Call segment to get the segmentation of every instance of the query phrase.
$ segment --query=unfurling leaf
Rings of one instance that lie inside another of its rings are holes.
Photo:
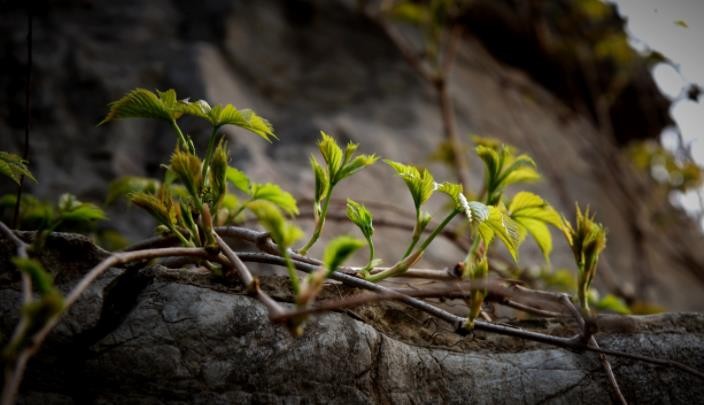
[[[323,167],[317,161],[314,156],[310,156],[310,163],[314,173],[315,177],[315,201],[320,201],[326,197],[328,191],[329,185],[329,180],[327,175]]]
[[[227,172],[229,168],[228,164],[229,160],[229,151],[225,141],[221,141],[215,149],[210,164],[210,169],[208,172],[210,183],[211,202],[214,208],[218,206],[227,189],[226,184]]]
[[[337,270],[340,265],[357,250],[365,245],[365,242],[361,240],[347,236],[340,236],[329,243],[324,250],[323,258],[323,262],[327,270],[327,276]]]
[[[335,141],[334,139],[323,131],[321,131],[321,139],[318,144],[320,152],[324,159],[327,165],[327,174],[329,185],[333,186],[343,179],[352,175],[364,168],[375,163],[379,158],[374,155],[362,155],[354,156],[359,145],[352,143],[348,143],[344,152]],[[312,169],[316,170],[315,165]]]
[[[178,177],[194,200],[199,201],[201,197],[202,178],[201,177],[201,160],[195,155],[177,149],[172,155],[169,167]]]
[[[482,141],[477,144],[475,149],[476,153],[483,160],[485,167],[485,188],[487,193],[486,200],[489,205],[496,205],[501,199],[502,194],[507,186],[518,183],[531,182],[540,179],[540,176],[535,169],[536,165],[532,158],[524,154],[516,156],[515,148],[510,146],[493,142],[488,142],[482,138],[478,138]]]
[[[461,207],[461,202],[459,196],[464,192],[461,184],[445,182],[440,184],[436,184],[436,190],[447,195],[451,198],[453,202],[456,207]]]
[[[627,315],[631,313],[631,311],[625,302],[620,298],[612,294],[608,294],[594,303],[595,308],[600,311],[608,311],[623,315]]]
[[[344,154],[341,148],[339,147],[334,138],[323,131],[321,131],[321,138],[318,144],[319,150],[328,167],[328,174],[330,182],[334,184],[338,173],[342,167],[344,158]]]
[[[365,206],[348,198],[347,203],[347,208],[346,210],[348,219],[358,226],[360,230],[366,239],[370,239],[373,235],[374,231],[373,224],[373,218],[371,214]]]
[[[262,183],[264,184],[254,183],[251,187],[251,196],[252,200],[265,200],[275,204],[279,208],[289,215],[297,215],[299,212],[295,198],[289,193],[281,189],[279,185],[272,183]]]
[[[0,173],[9,177],[18,185],[22,176],[29,178],[36,183],[36,180],[26,166],[27,162],[18,155],[2,151],[0,151]]]
[[[278,245],[280,250],[284,251],[294,244],[298,240],[303,236],[303,232],[297,227],[287,222],[279,209],[274,203],[264,200],[258,200],[250,203],[247,206],[252,213],[256,216],[260,223],[270,235],[272,240]]]
[[[134,204],[146,210],[162,224],[171,229],[178,223],[178,219],[180,216],[180,210],[179,205],[175,203],[168,197],[163,200],[154,195],[141,192],[130,194],[130,201]]]
[[[432,174],[426,169],[420,169],[414,166],[404,164],[387,159],[383,161],[391,166],[404,181],[406,184],[412,196],[416,210],[419,210],[422,205],[431,197],[435,189],[435,183]]]

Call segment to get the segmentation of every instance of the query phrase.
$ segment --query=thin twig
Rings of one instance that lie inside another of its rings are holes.
[[[238,256],[220,236],[214,233],[214,235],[218,244],[231,264],[236,270],[241,280],[247,289],[249,289],[251,294],[264,304],[267,308],[271,317],[275,317],[279,314],[284,312],[283,308],[274,300],[260,288],[258,281],[254,279],[251,273],[247,267]]]
[[[10,369],[6,368],[6,377],[2,400],[2,405],[9,405],[13,403],[29,359],[37,352],[48,335],[68,311],[72,305],[96,278],[113,266],[130,262],[168,256],[187,256],[207,258],[212,255],[203,248],[165,248],[113,254],[91,269],[69,293],[65,298],[62,311],[51,316],[47,321],[29,340],[28,344],[24,346],[16,358],[14,367]],[[7,227],[0,227],[3,231]]]

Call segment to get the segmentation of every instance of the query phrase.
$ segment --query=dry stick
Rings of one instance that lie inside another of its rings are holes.
[[[9,360],[6,364],[4,371],[4,380],[2,396],[0,402],[3,405],[7,405],[12,404],[20,383],[22,375],[26,367],[27,360],[18,359],[13,369]],[[0,231],[17,246],[17,256],[21,258],[28,258],[27,249],[28,245],[18,237],[4,223],[0,221]],[[32,284],[30,276],[24,272],[21,273],[22,289],[22,299],[23,305],[29,304],[32,299]],[[19,338],[20,334],[26,333],[26,330],[29,326],[29,318],[26,316],[21,316],[20,321],[14,331],[12,336],[8,342],[12,342]]]
[[[218,244],[231,264],[237,271],[241,280],[250,293],[263,303],[267,308],[271,317],[276,316],[284,312],[283,308],[267,294],[261,290],[258,280],[254,279],[250,271],[238,256],[217,233],[213,232],[214,235]]]
[[[494,333],[542,343],[578,352],[587,351],[642,361],[648,363],[676,368],[700,378],[704,380],[704,373],[694,368],[677,361],[661,359],[614,350],[593,347],[582,344],[582,334],[566,338],[552,336],[502,325],[488,323],[479,320],[475,322],[475,329],[490,333]],[[401,294],[398,300],[447,322],[455,327],[458,333],[463,334],[465,318],[459,317],[416,298]],[[331,275],[331,278],[351,286],[365,289],[381,293],[400,294],[392,289],[357,278],[343,273],[336,272]],[[266,253],[253,252],[239,253],[242,260],[285,266],[285,261],[282,257]],[[292,261],[297,269],[308,273],[316,270],[317,266],[295,260]],[[240,232],[244,236],[249,236],[257,231],[246,230],[250,232]],[[229,229],[233,233],[240,233],[238,229]]]
[[[565,293],[562,297],[563,304],[572,312],[583,331],[583,335],[587,344],[597,349],[601,349],[592,333],[591,328],[586,322],[581,312],[576,307]],[[600,352],[598,354],[600,362],[606,374],[614,395],[621,405],[627,405],[627,401],[621,390],[611,365],[604,353]]]

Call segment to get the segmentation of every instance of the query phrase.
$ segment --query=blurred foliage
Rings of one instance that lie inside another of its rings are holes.
[[[634,142],[627,148],[626,153],[636,168],[648,174],[655,182],[664,187],[669,191],[677,191],[684,192],[698,187],[702,185],[703,175],[703,169],[695,163],[687,160],[679,159],[671,152],[665,149],[655,141]]]

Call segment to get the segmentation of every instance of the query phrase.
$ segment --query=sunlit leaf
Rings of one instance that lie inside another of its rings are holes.
[[[321,131],[321,138],[318,144],[320,152],[328,167],[329,176],[332,183],[337,178],[337,174],[342,168],[344,157],[344,153],[333,138],[323,131]]]
[[[562,218],[558,212],[548,204],[538,195],[528,192],[519,192],[514,196],[509,205],[508,210],[512,219],[522,226],[533,238],[547,261],[552,250],[552,238],[549,230],[546,224],[550,224],[561,230],[563,229],[563,222]]]
[[[252,111],[248,109],[239,110],[231,104],[210,106],[205,100],[199,100],[198,101],[189,103],[184,109],[184,113],[197,116],[206,120],[214,127],[218,128],[225,125],[234,125],[245,129],[257,135],[270,142],[277,138],[270,123],[266,120]]]
[[[315,201],[320,201],[327,195],[329,183],[329,180],[326,173],[324,169],[312,155],[310,158],[310,163],[314,173],[315,177]]]
[[[254,183],[252,186],[251,198],[255,200],[266,200],[273,203],[278,207],[289,215],[297,215],[299,212],[295,198],[289,193],[281,189],[279,185],[271,183],[266,183],[262,184]]]
[[[143,88],[138,88],[131,91],[123,97],[114,102],[110,103],[110,110],[108,114],[98,125],[101,125],[116,119],[129,118],[152,118],[161,119],[169,121],[180,117],[183,113],[183,108],[180,102],[176,101],[176,94],[174,90],[168,90],[164,92],[157,91],[157,94]]]
[[[28,178],[35,182],[37,181],[26,166],[27,162],[23,160],[20,156],[8,152],[0,151],[0,173],[11,178],[15,183],[19,184],[21,176],[23,176]]]
[[[373,216],[364,205],[361,204],[350,199],[347,199],[347,209],[346,207],[347,216],[353,223],[357,225],[362,233],[367,239],[371,238],[374,232],[373,223]]]
[[[248,176],[243,172],[233,167],[228,167],[226,173],[226,178],[234,187],[250,196],[251,194],[251,182]]]
[[[435,183],[432,174],[426,169],[419,169],[415,166],[407,165],[387,159],[383,161],[391,166],[404,181],[406,184],[412,196],[416,210],[420,209],[421,205],[425,203],[432,195],[435,189]]]
[[[488,207],[489,214],[485,221],[479,223],[478,228],[480,235],[484,240],[487,245],[496,237],[501,240],[514,260],[517,261],[518,251],[521,240],[521,233],[520,226],[499,208],[492,206]]]
[[[347,236],[340,236],[331,241],[325,248],[323,256],[323,262],[327,270],[328,275],[336,271],[343,262],[357,250],[366,245],[366,243],[361,240]]]

